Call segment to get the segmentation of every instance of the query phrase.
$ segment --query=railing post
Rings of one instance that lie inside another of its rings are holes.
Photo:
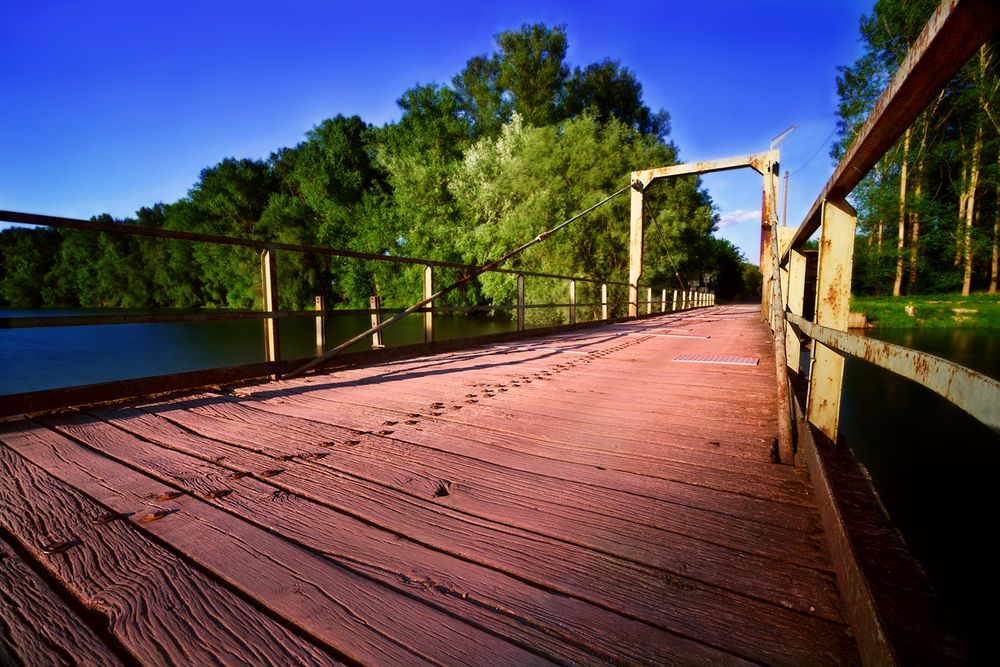
[[[326,343],[325,328],[325,297],[321,296],[315,296],[315,309],[318,313],[315,319],[316,345],[317,350],[321,355],[325,347]]]
[[[423,313],[423,321],[424,337],[425,343],[430,343],[434,341],[434,312],[433,314],[434,303],[432,302],[427,305],[428,311]],[[430,265],[424,267],[423,276],[423,299],[429,299],[434,293],[433,269]]]
[[[856,222],[856,212],[845,200],[827,201],[822,204],[822,223],[816,284],[817,299],[815,321],[819,325],[847,332],[848,322],[852,264]],[[814,340],[812,352],[806,413],[810,422],[835,442],[837,441],[844,360],[840,353]]]
[[[777,167],[778,163],[778,156],[777,151],[773,149],[766,162],[766,167],[762,172],[763,184],[761,214],[760,268],[762,275],[762,290],[761,313],[762,319],[773,324],[772,319],[771,303],[773,271],[772,264],[772,242],[777,243],[776,235],[772,235],[772,216],[776,219],[775,213],[778,179]]]
[[[569,282],[569,307],[568,320],[571,325],[576,323],[577,310],[576,303],[576,281],[571,279]]]
[[[647,309],[647,315],[652,313],[653,291],[651,287],[647,289],[647,297],[646,301]]]
[[[679,297],[678,290],[673,290],[673,294],[671,312],[677,311],[678,307],[678,299]]]
[[[661,313],[666,313],[667,295],[667,290],[663,287],[661,295]]]
[[[525,279],[524,275],[519,273],[517,276],[517,331],[524,331],[525,327]]]
[[[630,192],[630,234],[629,257],[628,316],[632,318],[637,317],[639,312],[639,281],[642,275],[643,261],[643,195],[641,182],[637,178],[637,174],[633,173],[632,178],[633,186]]]
[[[804,293],[806,270],[806,256],[792,248],[789,252],[788,258],[787,307],[790,313],[801,316],[804,308]],[[797,330],[786,322],[786,358],[788,368],[796,373],[800,372],[801,337]]]
[[[380,311],[382,306],[382,300],[380,296],[370,296],[371,322],[371,327],[377,327],[381,322],[381,315]],[[372,349],[380,349],[384,348],[382,336],[382,331],[379,330],[372,333]]]
[[[260,258],[263,311],[273,313],[279,309],[276,263],[276,251],[271,248],[266,248],[261,251]],[[264,333],[264,343],[265,361],[269,362],[278,361],[280,357],[280,349],[279,326],[277,318],[270,317],[263,319]]]
[[[608,299],[608,295],[607,284],[603,283],[601,286],[601,296],[602,320],[606,320],[609,318]]]

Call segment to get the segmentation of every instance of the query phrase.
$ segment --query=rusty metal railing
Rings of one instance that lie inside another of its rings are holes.
[[[848,322],[856,213],[846,198],[983,43],[1000,27],[1000,6],[994,0],[945,0],[936,10],[798,229],[777,227],[777,216],[771,213],[771,235],[780,246],[772,261],[781,282],[765,286],[765,294],[778,292],[780,305],[769,318],[777,337],[784,334],[788,369],[799,373],[799,352],[806,339],[812,339],[805,418],[832,441],[837,442],[845,354],[855,356],[927,386],[994,430],[1000,433],[1000,383],[986,376],[935,356],[848,333]],[[802,247],[818,229],[820,237],[815,279],[816,302],[813,319],[803,318],[809,260]],[[762,268],[772,262],[762,254]]]

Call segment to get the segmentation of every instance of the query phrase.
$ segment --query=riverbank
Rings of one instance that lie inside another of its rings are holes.
[[[865,314],[869,326],[877,328],[1000,328],[1000,295],[975,294],[967,297],[956,295],[939,295],[888,297],[851,297],[851,312]]]

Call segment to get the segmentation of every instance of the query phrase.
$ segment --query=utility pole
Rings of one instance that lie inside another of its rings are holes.
[[[787,225],[787,209],[788,197],[789,175],[788,169],[786,170],[784,175],[783,194],[782,216],[781,223],[782,228]]]

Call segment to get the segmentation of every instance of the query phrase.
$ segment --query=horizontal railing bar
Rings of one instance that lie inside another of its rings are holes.
[[[194,322],[229,321],[275,319],[313,318],[318,316],[339,317],[377,314],[384,315],[394,315],[403,309],[344,309],[320,311],[314,310],[282,311],[217,311],[204,313],[93,315],[82,315],[14,317],[0,317],[0,329],[47,328],[51,327]],[[451,313],[465,313],[512,310],[516,309],[517,305],[475,305],[463,306],[425,307],[414,312]],[[566,308],[572,305],[567,303],[525,304],[524,308]],[[576,303],[577,307],[600,306],[600,302],[590,303]]]
[[[930,354],[851,333],[839,331],[819,325],[792,313],[786,313],[786,319],[807,336],[841,352],[862,359],[891,372],[919,383],[951,402],[996,432],[1000,434],[1000,382],[982,374],[955,363]]]
[[[993,0],[952,0],[941,4],[931,17],[861,129],[796,232],[788,248],[796,248],[805,243],[819,227],[823,201],[844,199],[911,125],[931,101],[962,67],[985,40],[1000,27],[1000,4]],[[790,251],[786,247],[780,260],[784,264]]]
[[[341,249],[245,239],[224,236],[145,227],[134,225],[103,223],[77,219],[0,210],[0,221],[21,224],[26,224],[158,238],[246,247],[262,250],[273,249],[374,261],[438,267],[472,271],[480,268],[474,265],[436,260],[359,252]],[[597,284],[603,283],[627,286],[628,282],[615,282],[598,279],[528,271],[497,267],[492,272],[562,280],[573,280]]]

